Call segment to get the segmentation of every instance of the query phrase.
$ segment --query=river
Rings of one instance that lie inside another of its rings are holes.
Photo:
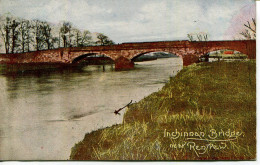
[[[135,69],[126,71],[114,71],[114,65],[96,66],[86,66],[81,69],[76,69],[67,71],[51,72],[32,74],[33,73],[13,76],[0,75],[0,160],[68,160],[73,146],[84,138],[85,133],[122,122],[124,109],[121,115],[114,115],[114,110],[121,108],[132,100],[137,102],[146,96],[161,89],[168,80],[170,76],[176,75],[177,71],[182,69],[182,58],[166,58],[152,61],[140,62],[136,62]]]

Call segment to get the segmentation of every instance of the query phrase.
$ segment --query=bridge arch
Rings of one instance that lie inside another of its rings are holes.
[[[220,43],[220,45],[214,46],[210,46],[206,52],[208,53],[213,51],[226,50],[231,50],[240,52],[247,55],[249,59],[252,55],[251,56],[252,52],[253,51],[256,50],[251,48],[252,44],[250,40],[249,43],[246,44],[245,41],[241,41],[241,45],[239,45],[232,43],[227,43],[226,45],[224,40],[223,42],[225,43]]]
[[[219,49],[213,49],[208,51],[199,57],[200,59],[200,61],[209,61],[209,58],[214,58],[219,60],[220,59],[246,59],[250,58],[248,54],[241,52],[241,51],[228,48],[221,48]],[[226,55],[227,56],[223,58],[222,54]]]
[[[201,56],[203,56],[215,53],[218,54],[218,53],[229,54],[239,55],[243,54],[247,56],[248,59],[249,57],[249,55],[245,53],[235,49],[226,48],[222,49],[223,48],[219,49],[213,49],[208,51]]]
[[[135,54],[130,60],[133,61],[139,57],[140,57],[147,54],[152,53],[160,53],[171,54],[176,56],[181,57],[181,56],[174,52],[167,51],[161,50],[150,50],[152,51],[147,51]]]
[[[112,58],[107,55],[103,53],[102,54],[98,53],[85,53],[87,54],[83,54],[76,57],[77,58],[72,59],[72,62],[70,62],[74,64],[80,62],[82,60],[87,58],[88,57],[95,55],[101,55],[109,58],[114,61]]]

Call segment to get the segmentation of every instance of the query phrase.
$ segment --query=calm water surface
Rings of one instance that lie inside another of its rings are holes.
[[[87,66],[79,70],[57,72],[36,74],[25,74],[18,76],[8,76],[0,75],[0,160],[64,160],[69,159],[71,149],[75,144],[84,138],[85,133],[104,127],[110,126],[117,123],[121,123],[123,115],[115,115],[113,111],[122,107],[132,100],[135,102],[154,92],[163,87],[170,77],[175,75],[177,71],[182,69],[182,59],[178,58],[169,58],[152,61],[142,62],[137,63],[134,70],[115,72],[113,65],[99,66]]]

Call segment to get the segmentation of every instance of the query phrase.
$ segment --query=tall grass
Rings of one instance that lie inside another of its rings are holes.
[[[256,155],[256,82],[255,71],[256,65],[255,61],[247,61],[225,62],[220,62],[195,64],[185,68],[173,78],[159,91],[154,93],[135,104],[132,104],[124,115],[124,121],[122,124],[99,130],[86,134],[84,139],[72,148],[70,159],[75,160],[248,160],[255,159]],[[239,132],[240,134],[234,138],[227,136],[223,134],[212,140],[209,136],[212,130],[218,132]],[[202,132],[206,134],[204,138],[209,140],[195,140],[199,138],[188,133]],[[190,146],[197,144],[200,147],[207,145],[210,148],[204,149],[196,150]],[[183,135],[177,138],[171,135],[171,133],[177,131]],[[221,142],[216,140],[227,140]]]

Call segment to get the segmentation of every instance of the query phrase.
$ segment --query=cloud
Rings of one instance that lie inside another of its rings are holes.
[[[81,29],[87,29],[93,32],[100,32],[104,33],[117,42],[145,41],[162,40],[166,40],[187,39],[186,35],[189,33],[201,32],[208,32],[211,40],[220,40],[224,38],[225,32],[230,27],[230,22],[234,16],[243,6],[254,3],[252,0],[165,0],[80,0],[9,0],[0,0],[0,14],[8,13],[9,12],[16,16],[17,16],[29,19],[40,19],[54,23],[58,23],[63,20],[67,20],[71,22],[77,27]]]

